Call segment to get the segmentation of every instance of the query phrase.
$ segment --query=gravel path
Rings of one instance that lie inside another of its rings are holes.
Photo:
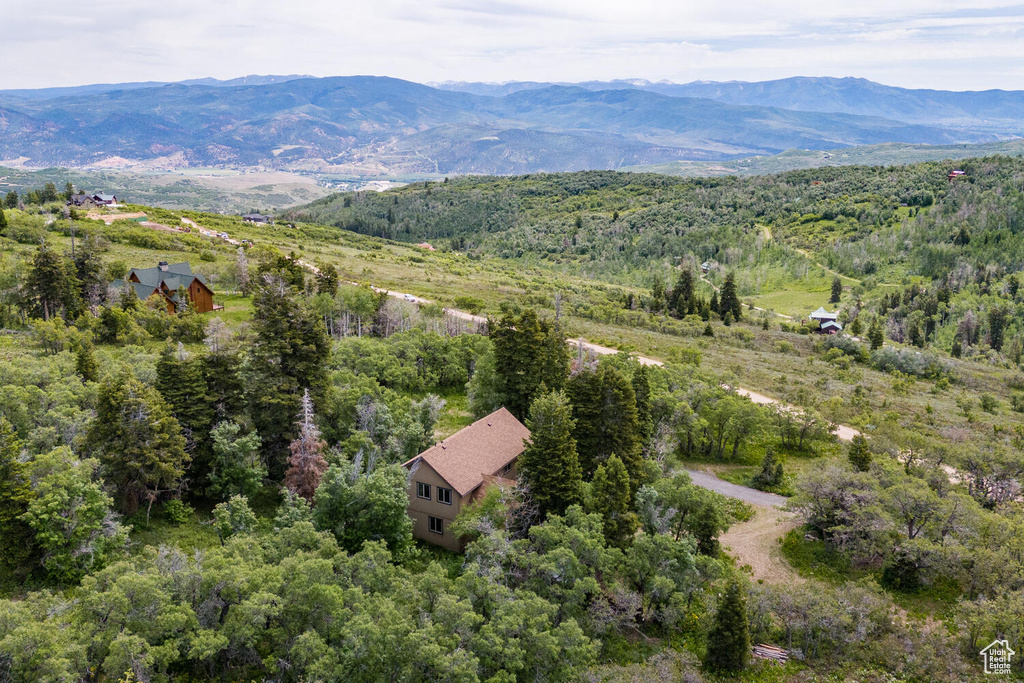
[[[712,474],[695,470],[686,469],[694,484],[732,498],[740,500],[761,507],[769,507],[780,508],[788,501],[786,497],[734,484],[721,479]]]

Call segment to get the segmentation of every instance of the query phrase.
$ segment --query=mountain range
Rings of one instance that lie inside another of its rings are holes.
[[[800,149],[819,150],[894,142],[933,145],[986,143],[1016,137],[1024,128],[1024,93],[1017,91],[964,92],[905,90],[858,79],[801,78],[757,83],[654,83],[636,80],[566,84],[525,82],[508,84],[444,83],[434,87],[392,78],[365,76],[318,78],[292,76],[248,76],[228,81],[205,79],[175,83],[139,83],[0,92],[0,160],[30,166],[179,168],[189,166],[254,167],[373,176],[407,174],[509,174],[650,165],[678,161],[714,161]]]

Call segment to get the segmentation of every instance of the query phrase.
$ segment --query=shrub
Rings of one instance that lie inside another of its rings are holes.
[[[186,504],[181,499],[173,499],[166,502],[164,506],[164,512],[168,520],[173,524],[178,526],[187,523],[194,511],[191,506]]]
[[[877,370],[888,373],[897,372],[921,378],[938,378],[948,370],[944,363],[931,354],[913,350],[884,347],[871,352],[871,363]]]

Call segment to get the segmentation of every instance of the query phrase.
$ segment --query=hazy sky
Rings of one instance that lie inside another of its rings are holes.
[[[248,74],[387,75],[422,82],[448,80],[580,80],[640,77],[655,80],[760,80],[798,75],[859,76],[893,85],[953,89],[1024,89],[1024,6],[991,1],[907,0],[545,0],[333,0],[75,0],[6,0],[0,43],[0,89],[148,80],[177,80],[208,76],[227,78]]]

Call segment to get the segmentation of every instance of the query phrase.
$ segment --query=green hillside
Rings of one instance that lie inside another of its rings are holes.
[[[784,667],[754,661],[742,680],[974,680],[979,646],[1001,636],[1016,642],[1024,622],[1020,452],[1024,421],[1020,271],[1023,160],[995,157],[957,162],[968,175],[950,183],[951,164],[823,169],[752,178],[698,179],[604,172],[422,182],[387,192],[342,194],[279,215],[275,225],[250,225],[234,217],[133,205],[150,222],[65,219],[60,202],[6,209],[0,241],[0,587],[0,673],[16,680],[402,680],[527,681],[726,680],[724,624],[745,623],[751,641],[779,644],[795,654]],[[548,440],[519,475],[539,493],[496,489],[458,519],[470,542],[462,555],[411,542],[403,462],[500,405],[508,405]],[[107,284],[130,268],[159,263],[189,261],[224,309],[168,315],[165,302],[140,302]],[[795,511],[755,509],[692,484],[685,467],[791,498]],[[849,335],[818,336],[804,320],[819,305],[838,310]],[[624,353],[594,358],[563,343],[578,338],[665,362],[644,367]],[[487,336],[443,308],[479,312],[493,321]],[[775,532],[752,550],[728,532]],[[553,482],[541,465],[556,454],[569,474]],[[832,433],[837,424],[868,436],[855,448]],[[794,408],[750,402],[736,388],[766,394]],[[229,238],[205,236],[182,219]],[[401,293],[431,300],[417,306]]]

